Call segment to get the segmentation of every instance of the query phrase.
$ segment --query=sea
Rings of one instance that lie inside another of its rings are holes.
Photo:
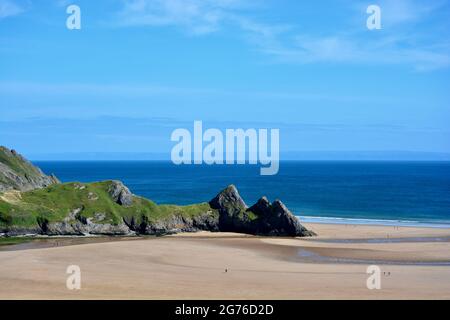
[[[438,227],[450,228],[450,162],[326,161],[281,161],[279,174],[271,176],[261,176],[259,165],[176,165],[168,161],[36,161],[35,164],[48,174],[53,173],[63,182],[89,182],[114,179],[123,181],[133,193],[150,199],[160,204],[174,204],[183,205],[208,201],[228,185],[234,184],[248,206],[254,203],[262,196],[267,196],[269,200],[281,199],[289,209],[304,222],[350,224]]]

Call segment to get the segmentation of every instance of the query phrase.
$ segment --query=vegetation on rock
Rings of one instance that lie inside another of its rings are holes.
[[[262,235],[295,236],[309,236],[314,234],[304,228],[291,212],[278,199],[271,204],[264,197],[249,209],[240,196],[235,186],[229,185],[208,203],[193,204],[188,206],[168,205],[159,205],[148,199],[134,195],[130,191],[122,182],[115,180],[90,183],[71,182],[60,184],[55,178],[40,184],[35,182],[46,177],[41,171],[15,152],[3,147],[0,151],[0,164],[8,174],[12,172],[33,182],[24,191],[17,187],[15,182],[3,182],[3,191],[0,190],[0,233],[11,235],[35,234],[60,235],[104,234],[113,235],[136,234],[163,234],[184,231],[191,232],[200,230],[237,232]],[[8,175],[2,175],[4,180]]]

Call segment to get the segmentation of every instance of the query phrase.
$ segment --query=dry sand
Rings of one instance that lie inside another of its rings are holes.
[[[59,240],[59,246],[43,248],[38,246],[4,247],[0,250],[0,299],[270,299],[450,299],[450,229],[310,224],[306,226],[319,233],[319,237],[306,239],[264,238],[227,233],[209,233],[205,232],[164,237],[90,243],[62,246],[65,240]],[[66,268],[70,265],[78,265],[81,269],[82,289],[70,291],[66,287]],[[381,290],[368,290],[366,284],[368,276],[366,269],[372,263],[381,267]]]

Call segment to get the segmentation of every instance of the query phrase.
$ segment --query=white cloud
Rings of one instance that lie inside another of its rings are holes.
[[[414,23],[419,21],[423,19],[432,12],[438,9],[443,5],[444,5],[444,1],[439,0],[437,1],[408,0],[383,0],[379,2],[379,4],[382,11],[382,19],[385,26],[393,26],[401,24],[405,24]]]
[[[24,11],[24,9],[12,0],[0,0],[0,19],[6,18],[6,17],[18,15]]]
[[[249,16],[250,9],[258,8],[252,0],[124,0],[125,4],[119,15],[122,26],[168,26],[177,27],[190,34],[199,35],[209,34],[229,26],[243,30],[238,36],[245,37],[262,52],[273,57],[278,61],[301,64],[320,63],[371,64],[410,65],[414,70],[425,71],[450,67],[450,43],[439,43],[439,39],[433,40],[434,35],[426,34],[419,34],[420,30],[412,33],[409,27],[413,26],[439,9],[444,4],[441,0],[426,2],[415,0],[379,0],[382,11],[383,30],[376,36],[365,28],[365,24],[354,27],[357,31],[333,33],[326,35],[303,34],[295,30],[297,26],[263,23]],[[352,4],[355,14],[365,17],[366,12],[361,5],[356,6]]]
[[[218,30],[221,24],[228,19],[229,15],[242,6],[243,0],[126,0],[124,7],[119,14],[122,25],[135,26],[174,26],[179,27],[190,33],[197,34],[207,34]]]
[[[0,94],[4,96],[43,96],[48,95],[53,97],[60,96],[76,96],[119,97],[153,97],[157,96],[168,97],[182,97],[209,96],[218,98],[239,97],[261,100],[274,99],[308,101],[359,102],[366,101],[367,96],[358,96],[354,94],[350,96],[344,95],[329,95],[325,96],[321,93],[302,92],[276,91],[268,92],[264,91],[234,90],[225,90],[217,88],[179,87],[156,85],[151,84],[145,85],[136,85],[119,83],[115,84],[75,83],[59,84],[55,83],[29,82],[10,82],[0,81]],[[373,100],[381,101],[379,97],[370,97]],[[389,101],[393,101],[393,97],[389,97]]]
[[[363,27],[355,26],[347,32],[333,32],[326,36],[322,35],[302,34],[294,31],[281,33],[275,35],[255,32],[253,43],[257,44],[262,52],[272,56],[280,62],[307,64],[315,63],[381,65],[400,65],[412,67],[415,71],[429,71],[450,67],[450,41],[441,34],[434,34],[428,30],[425,34],[418,25],[438,11],[443,5],[442,1],[419,2],[415,0],[384,0],[379,3],[382,10],[383,31],[369,31]],[[361,7],[354,7],[359,14],[366,12]]]
[[[437,69],[449,67],[450,63],[449,46],[444,46],[439,48],[435,47],[417,46],[407,46],[399,39],[383,39],[375,41],[357,39],[343,36],[317,37],[300,35],[295,37],[289,44],[283,43],[273,43],[269,46],[262,46],[261,49],[265,53],[273,56],[281,62],[297,63],[301,64],[318,63],[340,63],[374,65],[406,65],[412,66],[417,71],[429,71]]]

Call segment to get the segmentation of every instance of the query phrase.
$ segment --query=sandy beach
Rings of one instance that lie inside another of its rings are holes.
[[[450,229],[347,225],[304,224],[320,235],[313,238],[266,238],[230,233],[210,233],[204,232],[152,238],[124,239],[120,241],[53,239],[37,242],[0,247],[0,299],[450,299]],[[78,265],[81,269],[81,290],[68,290],[66,286],[66,270],[69,265]],[[377,264],[381,269],[381,290],[369,290],[366,285],[368,265]]]

